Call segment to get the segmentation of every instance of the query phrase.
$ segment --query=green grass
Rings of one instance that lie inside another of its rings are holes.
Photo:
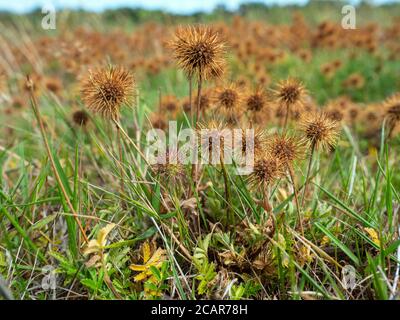
[[[94,115],[87,129],[78,128],[70,122],[71,103],[82,104],[69,86],[62,101],[46,92],[37,103],[46,125],[46,137],[55,166],[51,165],[34,113],[29,107],[0,121],[4,127],[13,129],[12,141],[5,136],[0,139],[0,275],[7,280],[13,296],[18,299],[158,299],[168,297],[175,299],[387,299],[395,297],[393,278],[398,267],[400,187],[400,174],[398,168],[399,137],[381,141],[376,152],[372,152],[356,128],[344,126],[337,148],[329,153],[318,152],[313,164],[311,192],[302,210],[306,230],[304,236],[296,229],[297,215],[293,191],[284,177],[274,186],[270,201],[273,205],[273,216],[267,216],[257,200],[261,198],[260,191],[249,189],[245,177],[234,175],[232,167],[228,167],[225,178],[229,183],[231,202],[225,199],[224,171],[220,166],[205,166],[199,189],[195,188],[190,176],[190,166],[185,168],[188,181],[184,184],[173,184],[153,175],[128,138],[123,136],[123,158],[120,164],[114,126]],[[300,77],[320,105],[334,98],[347,93],[356,102],[369,103],[381,101],[399,89],[399,61],[388,61],[378,76],[373,72],[377,62],[376,56],[364,53],[349,61],[347,50],[331,51],[318,49],[314,53],[312,62],[306,64],[292,54],[276,65],[266,67],[273,82],[292,76]],[[138,105],[133,109],[122,110],[121,126],[140,147],[144,149],[148,115],[157,107],[159,87],[163,93],[185,97],[189,87],[182,73],[171,67],[155,75],[139,74],[139,90]],[[152,246],[151,255],[159,248],[165,251],[160,263],[146,264],[147,278],[141,282],[133,279],[139,274],[128,267],[132,264],[145,264],[143,246],[148,241]],[[106,238],[106,243],[91,254],[83,254],[87,248],[68,201],[76,212],[88,238],[93,241],[110,222],[116,224]],[[320,65],[340,57],[346,60],[344,65],[330,82],[320,74]],[[366,77],[366,86],[358,90],[342,89],[342,81],[355,70]],[[357,286],[353,289],[343,286],[342,271],[347,264],[355,268]],[[42,288],[47,266],[54,267],[57,281],[56,290],[46,290]],[[307,161],[303,161],[294,169],[300,190],[304,185]],[[236,77],[244,71],[234,65],[232,77]],[[127,29],[137,27],[124,20],[120,23]],[[380,243],[376,242],[368,231],[376,231]],[[229,224],[228,213],[233,212],[234,224]],[[119,184],[122,177],[125,190],[121,195]],[[255,11],[250,11],[247,17],[255,19]],[[187,127],[183,115],[178,121]],[[6,109],[0,106],[0,114]]]

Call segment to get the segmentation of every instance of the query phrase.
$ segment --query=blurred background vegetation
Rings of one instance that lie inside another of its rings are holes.
[[[62,10],[57,14],[58,22],[62,25],[66,25],[70,28],[87,24],[91,26],[95,25],[102,31],[112,28],[132,28],[143,23],[150,22],[168,24],[193,23],[206,23],[223,20],[228,22],[236,15],[253,20],[258,20],[274,24],[282,24],[291,23],[293,12],[301,12],[306,18],[309,23],[314,25],[326,20],[338,22],[342,19],[341,9],[347,2],[335,0],[310,0],[307,5],[289,5],[285,6],[273,5],[267,5],[262,3],[252,2],[241,4],[237,11],[230,11],[223,5],[219,5],[211,13],[199,12],[188,15],[170,13],[159,10],[148,10],[137,8],[122,8],[115,10],[107,10],[101,13],[96,13],[79,10]],[[394,17],[400,18],[400,3],[390,3],[377,6],[367,1],[363,1],[356,7],[357,23],[363,24],[373,22],[383,25],[389,25]],[[0,20],[3,27],[12,25],[21,29],[21,17],[25,20],[24,26],[33,31],[40,28],[43,15],[40,8],[24,16],[7,12],[0,12]],[[62,28],[58,28],[55,32],[62,30]]]

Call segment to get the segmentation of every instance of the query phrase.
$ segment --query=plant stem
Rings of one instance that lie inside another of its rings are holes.
[[[189,102],[190,114],[191,124],[193,128],[194,120],[194,114],[192,102],[192,76],[190,76],[189,79]]]
[[[117,292],[108,274],[106,265],[105,256],[103,251],[100,252],[100,257],[102,262],[102,266],[104,274],[104,275],[103,279],[107,286],[112,292],[117,299],[122,299],[121,295]]]
[[[301,217],[300,206],[298,197],[298,193],[295,182],[293,170],[291,166],[288,166],[288,169],[292,185],[293,186],[295,199],[297,212],[298,217],[298,221],[302,235],[304,236],[304,230],[302,221]]]
[[[192,101],[192,91],[193,79],[191,75],[188,80],[189,80],[189,102],[190,114],[190,118],[192,129],[194,126],[194,113]],[[194,183],[195,188],[196,186],[196,164],[192,164],[191,172],[191,176]]]
[[[143,160],[147,163],[146,164],[150,166],[150,164],[145,156],[137,145],[133,141],[125,131],[122,127],[120,123],[114,119],[113,120],[113,121],[122,134],[135,149]]]
[[[229,182],[227,171],[225,166],[224,163],[222,152],[222,150],[221,149],[220,160],[223,175],[225,190],[225,195],[227,204],[228,224],[229,225],[235,224],[234,223],[234,213],[231,206],[232,206],[231,195],[230,193]]]
[[[202,79],[201,75],[199,75],[198,84],[197,100],[196,111],[196,115],[194,127],[197,129],[198,119],[199,119],[199,115],[201,100],[202,83]],[[198,180],[197,182],[198,176],[198,165],[196,160],[196,163],[192,165],[192,176],[195,187],[197,190]]]
[[[311,169],[313,158],[315,150],[315,143],[313,142],[311,147],[311,151],[309,160],[307,172],[304,188],[302,198],[301,206],[303,207],[304,205],[305,197],[307,190],[309,180]]]
[[[269,187],[264,184],[262,184],[262,189],[263,203],[263,207],[265,211],[266,211],[268,215],[272,212],[273,208],[270,202],[269,197],[270,197],[269,193]],[[262,216],[262,222],[264,222],[264,216]]]
[[[289,115],[289,104],[286,104],[286,110],[284,124],[283,128],[283,132],[285,132],[287,128],[288,121]]]
[[[198,84],[197,102],[196,111],[196,117],[195,122],[196,120],[196,126],[199,119],[201,103],[201,99],[202,85],[202,77],[203,76],[199,75]]]
[[[120,171],[120,189],[122,196],[124,193],[124,181],[123,174],[124,176],[123,163],[123,157],[122,146],[121,135],[120,130],[118,126],[116,126],[117,132],[117,140],[118,145],[119,157],[120,165],[119,163]]]
[[[54,175],[57,181],[61,191],[66,201],[69,208],[70,209],[83,237],[85,242],[88,243],[89,241],[84,230],[80,221],[78,215],[75,210],[63,185],[61,178],[56,168],[55,162],[51,152],[49,144],[46,135],[43,121],[41,116],[39,110],[36,99],[34,95],[33,89],[32,85],[29,85],[30,91],[31,105],[39,125],[40,130],[47,154],[50,161],[51,167]],[[30,82],[29,76],[27,81]]]
[[[158,111],[160,115],[162,112],[162,97],[161,88],[158,89],[159,93],[159,100]]]

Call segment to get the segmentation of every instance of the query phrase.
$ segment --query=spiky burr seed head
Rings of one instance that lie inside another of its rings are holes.
[[[111,66],[106,68],[101,68],[89,73],[82,83],[81,90],[82,99],[88,109],[101,115],[106,118],[116,119],[119,117],[121,105],[129,105],[134,102],[135,82],[133,75],[122,67],[115,67]]]
[[[306,91],[304,87],[298,80],[289,78],[289,79],[279,82],[278,87],[274,92],[279,105],[286,107],[303,107]]]
[[[14,109],[20,110],[21,109],[26,105],[26,102],[22,97],[18,96],[19,97],[14,97],[11,102],[11,107]]]
[[[164,114],[156,113],[154,114],[153,114],[151,118],[151,122],[152,128],[157,129],[166,130],[168,126],[167,121]]]
[[[254,163],[253,171],[250,175],[248,179],[249,185],[250,183],[251,188],[257,189],[261,187],[265,187],[270,185],[278,179],[284,174],[284,168],[281,161],[277,158],[270,155],[267,153],[262,155],[257,156]]]
[[[267,103],[267,97],[265,92],[259,85],[256,90],[252,93],[247,96],[245,101],[246,109],[249,111],[254,112],[258,112],[263,110]]]
[[[265,130],[258,128],[260,127],[256,127],[254,128],[242,128],[241,145],[240,144],[242,154],[244,154],[249,151],[252,147],[254,151],[255,156],[256,155],[262,154],[266,150],[267,140],[267,136]],[[249,139],[252,141],[247,141],[248,130],[251,130],[249,129],[253,129],[253,139]]]
[[[344,114],[343,109],[336,101],[332,101],[328,103],[324,109],[330,119],[334,121],[340,122],[344,119],[345,113]]]
[[[380,114],[374,110],[370,110],[366,109],[364,113],[364,117],[367,122],[372,123],[376,122],[380,117]]]
[[[161,179],[165,182],[173,183],[171,184],[174,185],[180,182],[184,179],[185,175],[185,170],[184,166],[181,161],[181,158],[179,152],[177,152],[166,150],[165,154],[161,154],[158,158],[156,164],[152,165],[152,169],[155,174]]]
[[[72,115],[72,119],[75,124],[80,126],[85,127],[88,123],[90,119],[89,120],[89,116],[86,111],[82,110],[76,110]]]
[[[214,99],[213,99],[215,103],[225,111],[233,113],[233,112],[238,111],[238,109],[241,105],[241,100],[242,102],[241,95],[237,88],[234,84],[230,84],[230,85],[222,87],[216,89]]]
[[[180,103],[182,110],[186,113],[190,113],[191,109],[191,106],[189,98],[184,98],[184,99],[180,101]],[[193,102],[192,103],[193,105]]]
[[[63,87],[62,81],[58,78],[54,77],[49,78],[45,79],[45,83],[44,84],[47,90],[57,95],[62,91]]]
[[[218,34],[209,27],[207,26],[199,25],[195,26],[179,27],[176,32],[173,40],[169,43],[169,47],[172,48],[174,57],[179,65],[186,73],[190,78],[194,76],[205,80],[215,78],[221,77],[225,68],[225,62],[224,58],[225,50],[225,44]]]
[[[178,99],[175,96],[171,95],[166,95],[168,96],[163,96],[161,102],[161,108],[163,112],[168,112],[174,114],[178,111],[179,105]]]
[[[200,145],[199,145],[201,153],[208,151],[209,159],[205,159],[211,162],[211,158],[213,154],[219,155],[230,154],[233,146],[233,135],[230,130],[226,125],[226,122],[217,118],[211,118],[213,119],[201,122],[200,121],[197,131],[199,137]],[[202,158],[204,155],[202,153]]]
[[[287,133],[281,134],[276,134],[272,136],[268,143],[267,149],[271,156],[279,159],[284,165],[288,166],[292,166],[296,160],[300,160],[304,158],[305,150],[305,141]]]
[[[211,107],[212,99],[212,94],[210,90],[204,90],[201,95],[200,98],[200,109],[203,113]],[[198,98],[197,94],[196,96],[194,96],[192,103],[193,105],[197,104]]]
[[[365,79],[361,74],[357,73],[354,73],[350,75],[349,76],[346,80],[343,81],[342,85],[344,88],[348,88],[350,89],[354,88],[355,89],[359,89],[363,88],[365,83]]]
[[[317,112],[319,113],[309,114],[304,117],[300,124],[300,127],[304,134],[304,139],[317,149],[321,148],[324,150],[328,150],[332,149],[335,145],[338,139],[339,135],[339,123],[329,118],[329,116],[324,112]]]
[[[383,109],[387,118],[389,122],[394,123],[396,123],[400,121],[400,93],[394,95],[387,99],[384,103]]]

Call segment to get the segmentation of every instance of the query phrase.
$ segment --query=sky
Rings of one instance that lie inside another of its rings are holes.
[[[41,7],[47,3],[51,3],[57,8],[71,8],[73,9],[80,8],[93,11],[101,11],[105,9],[111,9],[121,7],[125,7],[153,9],[159,9],[177,13],[191,13],[197,11],[211,11],[217,4],[223,4],[229,9],[235,10],[241,3],[252,2],[260,2],[268,4],[277,4],[281,5],[297,3],[298,4],[304,4],[308,0],[255,0],[251,1],[247,0],[0,0],[0,11],[3,10],[21,13],[28,12],[36,8]],[[400,0],[371,0],[378,4],[383,3],[400,1]],[[356,3],[361,0],[350,0],[350,2]]]

